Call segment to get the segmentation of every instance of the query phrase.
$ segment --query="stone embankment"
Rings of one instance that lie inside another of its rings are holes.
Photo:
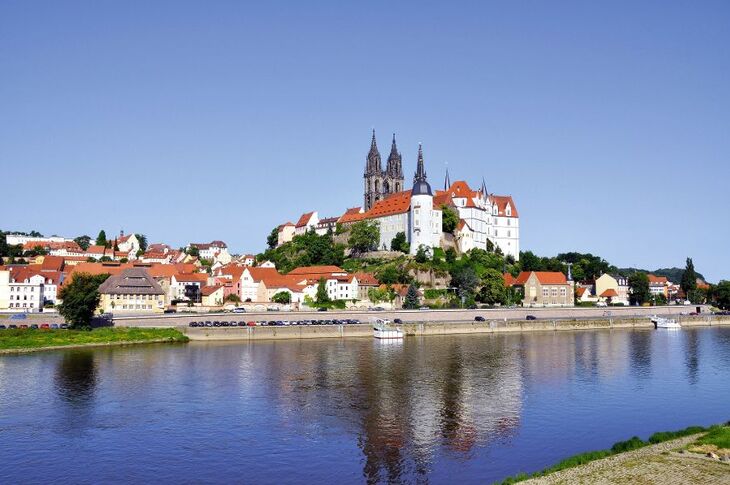
[[[550,331],[604,330],[628,328],[652,330],[653,326],[647,318],[633,318],[621,318],[561,320],[509,321],[461,322],[428,322],[406,323],[399,325],[407,336],[421,336],[467,334],[489,334],[519,332]],[[201,328],[177,327],[192,340],[250,340],[333,338],[362,337],[372,337],[372,326],[368,324],[344,325],[263,326],[247,327],[209,327]],[[683,317],[682,322],[683,327],[696,327],[712,325],[730,325],[730,317],[710,316]]]

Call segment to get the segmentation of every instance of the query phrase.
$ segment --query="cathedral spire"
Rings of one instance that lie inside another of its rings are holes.
[[[396,141],[395,132],[393,135],[391,150],[387,162],[387,174],[391,177],[398,178],[402,178],[402,159],[401,155],[398,151]]]
[[[444,184],[444,191],[448,190],[451,186],[451,183],[448,168],[447,166],[446,170]]]
[[[366,174],[379,173],[382,171],[381,157],[377,147],[377,145],[375,133],[375,129],[373,129],[372,134],[371,145],[366,161],[366,167],[365,172]]]
[[[424,166],[422,147],[419,142],[418,159],[417,169],[415,174],[412,192],[412,196],[417,195],[426,195],[433,196],[430,185],[427,180],[426,172]]]
[[[485,198],[488,196],[486,185],[484,177],[482,179],[482,185],[480,190]]]

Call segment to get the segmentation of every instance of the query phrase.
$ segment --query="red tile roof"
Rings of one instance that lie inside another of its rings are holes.
[[[41,267],[41,271],[61,271],[63,268],[64,258],[59,256],[44,256],[44,258]]]
[[[359,285],[368,286],[378,286],[379,284],[378,280],[374,276],[373,274],[363,272],[359,272],[352,275],[357,278]]]
[[[518,218],[518,212],[516,207],[513,201],[511,196],[501,196],[493,194],[489,196],[493,204],[497,205],[498,211],[498,215],[502,217],[507,217]],[[508,203],[511,208],[511,215],[507,216],[506,210]]]
[[[213,286],[204,286],[201,290],[201,295],[204,296],[209,296],[211,295],[220,289],[224,287],[223,286],[215,285]]]
[[[585,287],[580,287],[576,289],[576,294],[578,297],[582,297],[585,293],[587,290],[587,288]]]
[[[364,213],[361,207],[348,208],[345,213],[339,218],[338,223],[344,223],[355,222],[364,219]]]
[[[337,266],[331,265],[318,265],[320,266],[315,266],[299,267],[292,270],[287,274],[292,275],[308,275],[312,274],[333,273],[346,273],[343,269]]]
[[[600,297],[606,298],[611,297],[617,297],[618,295],[617,291],[612,288],[607,289],[601,293]]]
[[[304,227],[308,225],[314,213],[315,212],[309,212],[304,214],[303,214],[298,221],[295,226],[296,228]]]
[[[206,283],[208,279],[208,275],[204,273],[181,274],[179,273],[174,275],[174,278],[179,282],[193,282]]]
[[[648,274],[647,276],[650,284],[668,284],[668,280],[667,277],[663,276],[656,276],[652,274]]]
[[[562,272],[546,272],[542,271],[530,272],[522,271],[514,281],[512,285],[524,286],[531,274],[534,273],[539,283],[543,285],[562,285],[567,284],[567,280],[565,276]]]

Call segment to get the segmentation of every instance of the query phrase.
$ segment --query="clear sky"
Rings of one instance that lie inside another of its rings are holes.
[[[465,179],[477,187],[483,175],[491,192],[513,195],[521,217],[522,247],[546,256],[569,250],[592,252],[619,266],[682,266],[687,255],[711,281],[730,277],[730,1],[499,2],[206,2],[12,1],[0,1],[0,228],[71,236],[123,229],[178,246],[191,241],[225,240],[234,252],[260,252],[272,227],[311,209],[330,217],[362,203],[362,172],[373,126],[377,131],[381,154],[387,158],[390,134],[396,131],[408,182],[414,172],[417,143],[422,142],[430,181],[440,187],[446,161],[453,179]]]

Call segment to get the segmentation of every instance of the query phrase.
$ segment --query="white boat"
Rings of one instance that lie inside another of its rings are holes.
[[[673,319],[655,316],[652,316],[651,320],[655,327],[655,329],[663,328],[666,329],[680,329],[681,325]]]
[[[378,318],[373,318],[373,337],[380,339],[402,339],[404,335],[402,330],[396,327],[392,326],[390,320]]]

